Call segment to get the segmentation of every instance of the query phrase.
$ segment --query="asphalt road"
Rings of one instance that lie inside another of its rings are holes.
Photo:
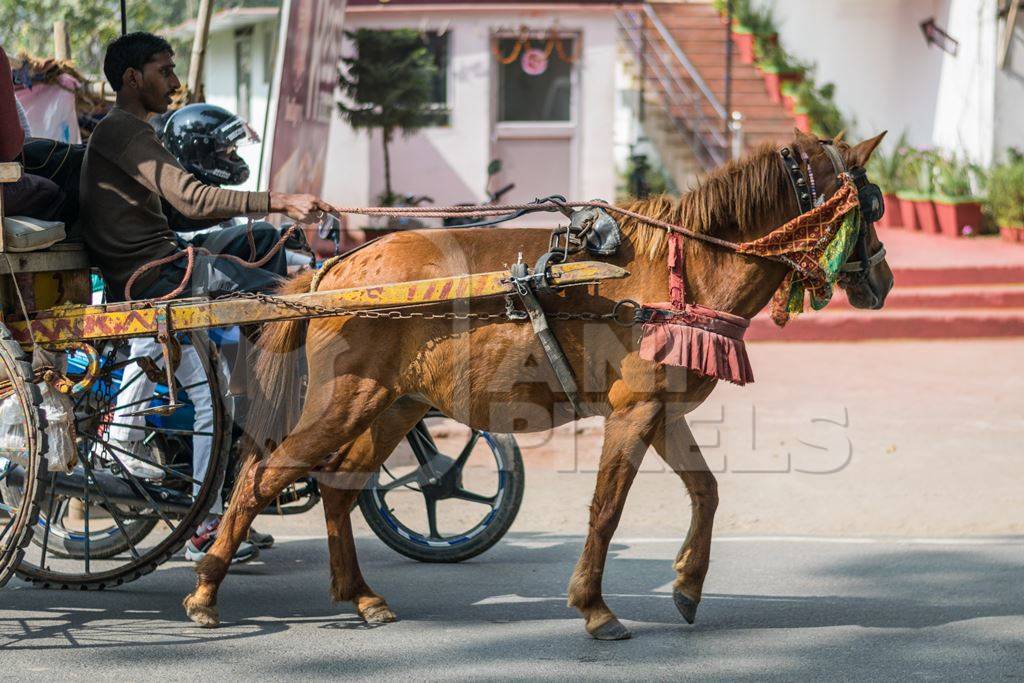
[[[715,542],[712,569],[695,626],[685,626],[672,604],[669,589],[677,541],[657,538],[624,538],[615,542],[605,580],[606,600],[633,633],[633,640],[609,643],[589,640],[576,613],[565,606],[565,585],[582,543],[581,537],[515,533],[479,559],[460,565],[423,565],[400,558],[371,537],[359,541],[367,581],[386,597],[402,621],[368,630],[348,606],[329,603],[326,545],[320,538],[291,538],[228,576],[219,601],[224,624],[214,632],[195,628],[185,618],[179,602],[194,582],[190,566],[172,561],[152,575],[120,589],[98,593],[42,591],[15,580],[0,592],[0,679],[133,680],[388,678],[411,679],[483,678],[718,679],[1003,679],[1024,677],[1024,539],[1017,537],[942,541],[724,537]]]

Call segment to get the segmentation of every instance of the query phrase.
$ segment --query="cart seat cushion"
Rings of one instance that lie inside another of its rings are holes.
[[[19,216],[8,216],[3,218],[4,250],[10,252],[27,252],[45,249],[65,239],[65,226],[63,222],[42,220],[34,218]]]

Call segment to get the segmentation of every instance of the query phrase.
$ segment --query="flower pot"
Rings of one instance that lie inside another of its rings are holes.
[[[781,80],[779,72],[760,70],[762,76],[770,99],[775,103],[781,104],[782,100],[781,85]]]
[[[797,84],[803,80],[804,73],[800,71],[794,71],[790,72],[781,72],[779,76],[781,83],[790,83]]]
[[[962,198],[940,196],[935,197],[933,201],[940,232],[945,235],[953,237],[964,237],[964,227],[969,226],[972,233],[977,233],[980,227],[982,219],[982,213],[981,204],[972,197]]]
[[[940,232],[939,225],[934,203],[930,197],[922,196],[912,200],[917,221],[920,230],[928,234],[937,234]]]
[[[735,24],[732,34],[732,39],[737,51],[737,58],[741,64],[753,64],[755,60],[755,52],[754,50],[755,40],[753,33],[737,31]]]
[[[782,102],[785,109],[788,115],[795,117],[797,115],[796,108],[796,100],[793,96],[783,93],[782,98]]]
[[[795,123],[794,125],[802,132],[807,133],[811,133],[811,123],[809,115],[810,114],[799,112],[794,115]]]
[[[914,200],[918,195],[908,192],[900,192],[895,195],[899,202],[900,220],[903,228],[907,230],[918,231],[922,229],[918,221],[914,204]]]
[[[893,193],[885,193],[883,197],[885,208],[882,218],[877,225],[883,228],[897,229],[903,227],[901,200]]]
[[[1001,225],[999,228],[1002,240],[1013,243],[1017,243],[1024,244],[1024,225],[1016,226],[1007,226]]]

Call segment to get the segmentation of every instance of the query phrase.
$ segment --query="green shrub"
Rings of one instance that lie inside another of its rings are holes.
[[[885,153],[880,149],[876,149],[868,162],[867,169],[870,179],[879,186],[884,194],[893,194],[901,189],[900,184],[900,176],[901,168],[906,162],[911,151],[907,144],[907,134],[903,132],[890,153]]]
[[[936,194],[948,199],[966,199],[983,195],[985,191],[985,173],[980,166],[966,161],[962,161],[955,156],[938,158],[933,167],[933,189]]]
[[[795,85],[795,95],[797,107],[800,112],[805,113],[809,116],[813,132],[821,137],[830,138],[834,137],[848,126],[833,99],[835,87],[831,82],[818,87],[811,78],[806,78]]]
[[[755,55],[758,67],[765,71],[776,73],[803,73],[808,70],[808,66],[804,64],[788,53],[776,43],[767,41],[758,41],[755,45]]]
[[[1001,226],[1024,226],[1024,156],[1011,154],[1008,162],[992,169],[988,182],[988,204],[997,223]]]

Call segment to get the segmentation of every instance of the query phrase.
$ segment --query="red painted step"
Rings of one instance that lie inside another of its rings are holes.
[[[1024,285],[986,284],[982,285],[949,285],[917,287],[902,285],[894,287],[886,299],[885,310],[904,309],[1024,309]],[[826,314],[833,311],[848,311],[852,308],[842,290],[837,290],[832,302],[822,312]]]
[[[795,318],[784,328],[778,328],[766,313],[759,314],[752,322],[746,336],[746,340],[803,342],[812,341],[850,341],[892,339],[931,339],[1009,337],[1024,336],[1024,309],[997,310],[989,309],[955,310],[895,310],[874,311],[808,312]]]

